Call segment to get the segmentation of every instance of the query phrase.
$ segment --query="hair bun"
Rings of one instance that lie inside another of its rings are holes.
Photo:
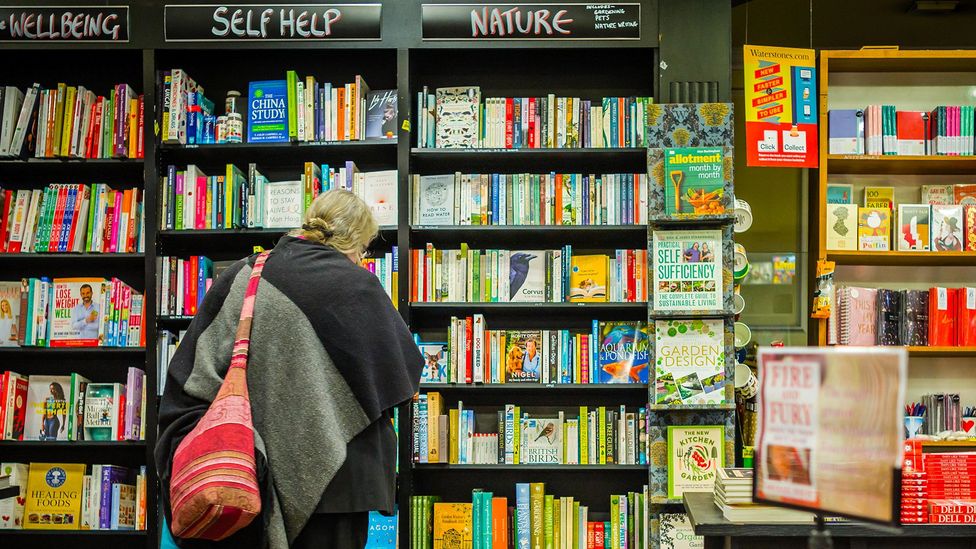
[[[334,234],[334,231],[330,225],[324,220],[320,218],[313,218],[302,224],[302,229],[305,231],[318,233],[325,239],[331,238]]]

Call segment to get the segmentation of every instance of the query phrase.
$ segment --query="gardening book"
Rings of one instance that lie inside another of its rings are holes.
[[[698,491],[712,492],[718,469],[725,466],[725,442],[724,427],[720,425],[713,426],[667,426],[668,470],[668,499],[680,499],[685,491]]]
[[[661,513],[659,516],[659,525],[658,529],[659,537],[659,549],[702,549],[704,546],[704,537],[696,535],[686,513]]]
[[[724,310],[723,295],[723,285],[722,230],[669,230],[653,232],[653,266],[654,309],[660,311]]]
[[[439,502],[433,504],[433,542],[432,549],[467,549],[472,547],[472,503],[443,503]]]
[[[722,147],[710,147],[708,148],[684,148],[666,149],[664,163],[665,189],[664,214],[671,216],[692,217],[698,215],[721,215],[730,210],[729,200],[724,195],[724,156]]]
[[[655,403],[660,404],[722,404],[726,402],[725,391],[725,363],[724,324],[721,319],[694,319],[690,320],[656,320],[655,328]]]
[[[649,344],[647,328],[644,322],[606,321],[598,323],[599,336],[598,363],[598,383],[648,383]]]

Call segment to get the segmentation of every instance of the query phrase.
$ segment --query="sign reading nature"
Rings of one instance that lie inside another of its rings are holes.
[[[423,40],[463,40],[500,39],[585,40],[589,39],[610,40],[640,40],[640,3],[614,4],[588,4],[566,3],[531,4],[472,4],[423,4],[422,9]]]
[[[747,166],[818,168],[817,95],[814,50],[744,45],[744,56]]]

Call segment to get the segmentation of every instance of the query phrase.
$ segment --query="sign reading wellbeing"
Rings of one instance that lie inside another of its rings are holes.
[[[814,50],[744,45],[744,58],[747,166],[814,168],[818,167],[817,94]]]

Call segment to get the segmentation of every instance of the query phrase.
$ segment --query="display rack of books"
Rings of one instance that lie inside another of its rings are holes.
[[[0,58],[21,68],[6,72],[0,82],[0,257],[0,396],[0,474],[9,474],[23,496],[0,500],[0,545],[54,545],[54,536],[74,547],[89,547],[110,541],[122,547],[145,547],[156,527],[156,485],[152,456],[156,417],[156,376],[145,376],[146,297],[147,279],[145,243],[153,240],[147,228],[144,168],[152,150],[146,149],[146,123],[154,100],[144,78],[145,61],[142,49],[120,44],[100,48],[78,43],[69,47],[7,44]],[[52,482],[72,487],[63,500],[35,498]]]
[[[648,143],[649,209],[648,254],[652,257],[648,311],[648,326],[654,371],[649,391],[648,440],[650,447],[649,492],[654,547],[671,537],[670,530],[683,521],[677,514],[684,491],[711,490],[719,468],[734,465],[735,411],[732,380],[734,376],[733,299],[734,244],[733,111],[731,103],[662,105],[662,126],[659,137]]]

